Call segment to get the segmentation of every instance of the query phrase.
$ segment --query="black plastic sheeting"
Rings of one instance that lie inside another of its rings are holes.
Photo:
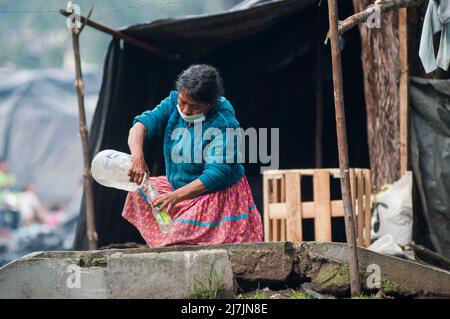
[[[420,209],[427,224],[429,238],[437,252],[450,258],[450,80],[433,80],[418,78],[412,78],[410,82],[411,109],[410,113],[411,123],[411,161],[419,192],[421,205]]]
[[[123,31],[172,53],[181,55],[185,60],[181,63],[175,63],[112,38],[105,61],[102,88],[90,132],[91,155],[108,148],[129,152],[127,138],[134,116],[157,105],[173,89],[176,76],[192,63],[209,63],[220,69],[225,82],[225,95],[232,103],[236,110],[238,120],[242,128],[280,128],[280,168],[314,167],[315,78],[316,74],[315,62],[319,54],[324,56],[323,74],[324,90],[324,140],[328,146],[324,148],[324,167],[338,167],[329,48],[323,44],[328,29],[326,6],[319,6],[316,0],[247,1],[224,13],[168,19],[132,26]],[[125,192],[104,187],[94,183],[95,218],[100,247],[113,243],[135,242],[144,243],[136,229],[120,216],[126,196]],[[356,30],[347,34],[355,38],[347,42],[354,55],[349,59],[352,71],[344,74],[344,80],[351,82],[348,103],[349,144],[358,145],[352,158],[357,160],[352,165],[366,168],[368,164],[368,153],[361,152],[367,145],[363,99],[362,75],[360,61],[359,35]],[[144,145],[145,156],[153,175],[164,175],[161,140],[153,138]],[[244,166],[258,207],[262,211],[260,163]],[[74,248],[87,250],[85,201],[83,201]],[[343,15],[353,13],[352,2],[343,2]],[[322,32],[317,32],[318,20],[323,23]],[[344,68],[347,59],[343,53]]]

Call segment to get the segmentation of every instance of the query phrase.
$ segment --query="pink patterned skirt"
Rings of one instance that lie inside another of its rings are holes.
[[[253,201],[253,196],[247,180],[244,175],[239,182],[225,189],[209,193],[190,199],[182,201],[175,205],[170,214],[174,223],[173,229],[168,233],[161,233],[152,213],[150,205],[146,200],[144,194],[138,190],[134,192],[129,192],[123,209],[122,216],[137,228],[149,247],[157,247],[186,244],[216,244],[229,243],[262,242],[262,226],[261,217]],[[166,176],[158,177],[150,177],[151,184],[162,194],[173,191]]]

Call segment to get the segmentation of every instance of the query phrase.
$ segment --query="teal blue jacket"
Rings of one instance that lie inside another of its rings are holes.
[[[177,111],[178,91],[171,91],[169,96],[153,109],[145,112],[134,118],[133,125],[137,122],[141,122],[147,129],[147,139],[155,135],[164,136],[164,152],[166,175],[174,191],[198,178],[206,187],[210,191],[220,190],[237,183],[244,174],[244,167],[239,161],[240,157],[239,148],[241,137],[238,130],[233,131],[237,134],[225,134],[231,129],[239,129],[239,124],[235,116],[235,112],[229,101],[224,97],[220,97],[216,105],[207,113],[200,129],[198,125],[190,124],[183,120]]]

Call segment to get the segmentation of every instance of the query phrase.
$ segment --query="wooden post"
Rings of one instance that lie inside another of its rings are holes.
[[[355,231],[355,235],[357,231],[356,227],[356,223],[357,221],[355,212],[356,202],[356,189],[357,185],[356,178],[356,170],[353,168],[349,169],[350,186],[351,196],[351,201],[353,209],[352,211],[354,220]]]
[[[332,242],[331,204],[330,183],[330,173],[326,170],[315,170],[313,177],[313,189],[314,199],[315,217],[314,221],[315,235],[315,240],[321,242]]]
[[[287,232],[286,241],[299,242],[303,240],[302,224],[301,197],[301,173],[287,172],[286,175],[286,200],[287,218],[286,227]]]
[[[400,85],[399,90],[400,108],[399,112],[400,118],[399,122],[400,126],[400,176],[403,176],[406,172],[408,168],[408,126],[408,92],[409,76],[408,53],[408,41],[407,18],[407,8],[403,8],[399,10],[399,36],[400,74]]]
[[[358,245],[362,246],[363,244],[363,239],[364,233],[363,235],[364,223],[365,219],[364,218],[363,202],[364,190],[364,178],[363,171],[364,170],[360,169],[357,172],[357,197],[358,201],[357,208],[358,206],[357,215],[357,220],[356,218],[357,226],[357,239]]]
[[[94,207],[92,182],[92,178],[90,168],[90,160],[88,138],[88,131],[86,121],[84,102],[84,84],[82,75],[79,42],[79,37],[84,26],[80,27],[80,28],[74,25],[71,30],[73,47],[75,62],[76,78],[75,85],[77,93],[80,133],[82,144],[84,164],[83,174],[84,182],[84,192],[86,200],[86,214],[87,230],[88,246],[91,251],[97,249],[97,243],[98,237],[95,226]]]
[[[365,221],[364,226],[365,230],[364,241],[364,246],[367,247],[371,244],[370,232],[371,224],[371,194],[372,190],[371,171],[366,169],[365,174]]]
[[[346,237],[347,241],[349,263],[351,292],[352,296],[360,295],[361,290],[356,242],[351,193],[350,189],[349,166],[345,114],[344,106],[343,85],[340,46],[338,26],[338,10],[336,0],[328,0],[328,4],[330,31],[330,35],[332,54],[333,78],[334,92],[336,115],[336,121],[338,144],[339,162],[341,177],[340,177],[344,210],[345,218]]]
[[[282,175],[281,184],[281,201],[282,203],[286,203],[286,179],[284,174]],[[280,240],[282,241],[286,241],[286,219],[282,219],[281,222],[281,236]]]
[[[272,222],[272,241],[280,241],[279,231],[280,225],[280,220],[278,219],[273,219]],[[273,202],[274,203],[279,203],[279,193],[278,180],[279,179],[276,178],[272,179],[273,190],[272,188]]]
[[[322,39],[322,27],[321,10],[318,10],[317,20],[317,24],[316,53],[316,57],[315,86],[315,114],[316,118],[315,137],[315,168],[323,168],[323,149],[322,145],[323,129],[323,98],[322,75],[323,62],[322,59],[322,48],[323,44]]]
[[[264,241],[269,243],[270,239],[270,229],[269,208],[269,202],[270,204],[269,197],[269,179],[268,174],[264,173],[263,174],[263,197],[264,201],[263,206],[263,210],[264,222],[263,220],[264,226]]]

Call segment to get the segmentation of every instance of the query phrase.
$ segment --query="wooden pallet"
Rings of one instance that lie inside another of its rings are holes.
[[[332,217],[344,217],[344,212],[342,200],[331,200],[330,178],[340,179],[340,169],[296,169],[292,170],[267,170],[263,172],[264,222],[264,241],[287,241],[298,242],[303,240],[302,229],[302,219],[314,219],[314,232],[316,241],[332,241]],[[350,168],[351,189],[355,218],[355,225],[358,245],[366,247],[370,245],[371,192],[372,188],[371,171],[368,169]],[[313,201],[302,201],[301,194],[301,182],[302,176],[312,176],[313,192]]]

